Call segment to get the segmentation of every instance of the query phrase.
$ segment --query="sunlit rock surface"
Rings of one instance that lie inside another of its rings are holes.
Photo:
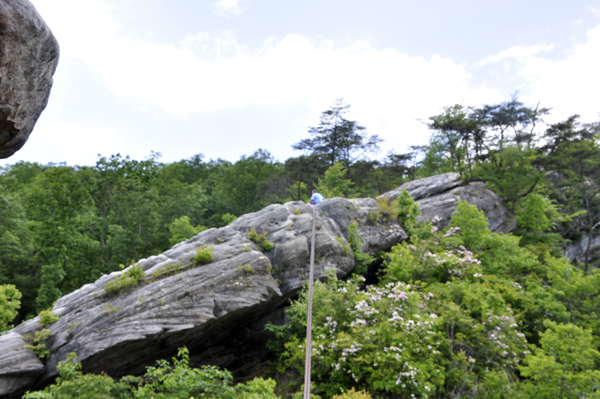
[[[396,199],[402,190],[406,189],[418,203],[421,214],[417,220],[421,222],[428,220],[436,221],[435,225],[440,229],[445,228],[450,223],[451,217],[459,201],[463,200],[472,205],[476,205],[479,209],[483,211],[488,220],[489,229],[493,232],[500,233],[507,233],[513,231],[516,227],[516,219],[502,204],[502,199],[488,188],[483,182],[474,182],[467,184],[462,183],[459,174],[452,172],[409,182],[384,194],[380,197]]]

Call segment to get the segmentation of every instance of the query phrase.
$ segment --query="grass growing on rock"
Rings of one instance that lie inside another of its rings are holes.
[[[121,274],[118,278],[108,283],[104,288],[105,292],[111,295],[116,295],[125,288],[132,287],[138,284],[140,280],[144,279],[145,275],[144,271],[140,265],[134,265],[125,272]]]
[[[202,245],[202,246],[198,248],[196,254],[194,258],[194,265],[204,265],[209,263],[212,262],[213,258],[213,251],[214,247],[212,246]]]
[[[248,238],[256,244],[265,252],[267,252],[271,250],[274,246],[274,244],[266,238],[267,233],[266,231],[260,234],[258,234],[255,228],[252,228],[248,233]]]

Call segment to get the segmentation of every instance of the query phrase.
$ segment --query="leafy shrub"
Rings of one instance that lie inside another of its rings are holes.
[[[243,271],[248,274],[250,274],[254,272],[254,270],[250,264],[247,264],[243,265],[239,265],[237,268],[238,270]]]
[[[14,285],[0,285],[0,333],[13,327],[9,324],[17,315],[17,311],[20,307],[20,302],[21,294]]]
[[[600,379],[600,371],[596,369],[600,356],[593,341],[591,331],[583,329],[572,324],[559,324],[548,321],[546,323],[547,330],[542,333],[541,348],[535,348],[533,353],[525,359],[525,365],[520,367],[521,373],[524,377],[530,377],[524,384],[524,392],[527,398],[537,399],[550,398],[561,392],[561,397],[576,398],[592,398],[597,397],[598,383]]]
[[[190,238],[199,233],[203,231],[207,230],[207,227],[200,225],[194,227],[191,224],[189,217],[184,215],[184,216],[174,220],[169,227],[169,230],[171,234],[171,238],[169,239],[169,243],[171,246]]]
[[[145,273],[140,265],[134,265],[125,272],[121,274],[118,278],[108,283],[104,288],[105,292],[108,294],[114,295],[118,293],[123,289],[137,285],[139,281],[145,277]]]
[[[353,386],[373,392],[377,391],[394,393],[403,397],[417,394],[421,396],[434,394],[444,382],[444,359],[440,352],[442,334],[436,331],[438,322],[435,315],[430,313],[425,306],[427,297],[406,283],[391,283],[383,287],[368,287],[365,292],[359,288],[365,279],[358,277],[346,282],[338,281],[332,273],[326,284],[317,281],[314,286],[313,311],[313,357],[312,378],[315,383],[315,393],[329,397]],[[303,373],[304,367],[305,331],[301,328],[293,331],[283,354],[284,365],[292,367]],[[306,326],[306,315],[307,293],[305,289],[298,300],[293,302],[288,314],[293,324]]]
[[[372,399],[371,395],[367,392],[363,390],[361,391],[356,391],[353,386],[351,389],[342,394],[333,396],[332,399]]]
[[[348,241],[352,250],[354,257],[356,266],[355,273],[365,275],[368,267],[374,259],[372,257],[361,250],[362,244],[358,235],[358,228],[356,222],[354,222],[349,225],[348,230]]]
[[[378,213],[382,217],[384,221],[389,221],[398,219],[399,210],[399,204],[397,200],[390,200],[389,198],[381,197],[377,198],[377,202],[379,209]]]
[[[212,246],[202,245],[197,249],[196,254],[194,258],[194,265],[204,265],[209,263],[212,262],[213,258],[213,251],[214,247]]]
[[[40,324],[45,327],[49,325],[54,323],[59,320],[59,316],[55,314],[52,310],[53,309],[46,309],[48,310],[44,310],[39,313],[40,319]]]
[[[338,245],[342,247],[342,254],[345,256],[349,256],[352,250],[352,249],[349,242],[344,242],[345,240],[341,237],[335,236]]]
[[[229,213],[227,213],[222,215],[221,220],[222,221],[224,225],[228,225],[234,221],[237,220],[237,216],[234,215]]]
[[[346,179],[347,171],[342,162],[337,161],[325,171],[323,179],[319,178],[315,189],[326,198],[345,197],[349,192],[354,183],[350,179]]]
[[[260,234],[258,234],[255,228],[252,228],[248,233],[248,238],[256,244],[265,252],[267,252],[271,250],[274,246],[274,244],[266,238],[267,233],[266,231]]]
[[[186,348],[181,348],[177,357],[170,362],[163,360],[157,361],[156,365],[148,368],[143,378],[126,376],[119,381],[114,381],[111,377],[104,375],[83,374],[75,353],[69,354],[67,360],[59,363],[58,368],[60,375],[54,384],[39,392],[28,392],[24,395],[24,399],[104,399],[108,398],[131,399],[178,399],[201,398],[238,399],[277,399],[273,391],[276,383],[270,379],[256,378],[244,384],[232,385],[233,377],[228,371],[219,369],[215,367],[204,367],[200,369],[189,368],[189,356]]]
[[[44,359],[48,357],[51,353],[45,348],[45,343],[51,334],[50,330],[46,329],[42,329],[44,330],[34,332],[34,335],[28,334],[23,335],[23,339],[26,343],[25,348],[33,351],[40,359]]]
[[[163,278],[177,274],[183,271],[186,268],[182,268],[183,264],[180,262],[174,262],[165,265],[164,267],[152,273],[150,281],[155,281],[161,278]]]
[[[398,204],[398,219],[402,224],[409,237],[415,237],[419,239],[426,239],[431,238],[431,234],[434,230],[430,221],[426,221],[422,223],[417,223],[417,218],[420,214],[418,203],[411,196],[405,188],[400,193],[396,200]]]

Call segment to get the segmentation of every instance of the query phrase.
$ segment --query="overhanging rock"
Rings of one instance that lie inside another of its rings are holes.
[[[47,104],[59,55],[59,47],[55,38],[32,4],[27,0],[0,0],[0,158],[6,158],[12,155],[24,145],[33,129],[36,122]]]

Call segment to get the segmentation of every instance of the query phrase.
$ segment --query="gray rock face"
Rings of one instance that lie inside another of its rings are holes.
[[[406,189],[416,201],[421,199],[439,194],[445,192],[462,184],[460,173],[451,172],[430,177],[416,180],[408,182],[395,189],[384,194],[381,196],[392,200],[396,199],[402,190]]]
[[[0,158],[6,158],[12,155],[24,145],[42,111],[46,107],[52,84],[52,78],[58,62],[59,46],[51,31],[28,0],[0,0]]]
[[[507,233],[513,231],[516,227],[516,220],[502,204],[502,199],[486,187],[484,182],[474,182],[464,186],[455,188],[447,192],[439,194],[435,196],[425,198],[418,201],[421,213],[417,221],[439,219],[436,226],[441,229],[447,226],[450,222],[451,217],[459,201],[463,200],[472,205],[476,205],[479,209],[483,211],[488,220],[488,226],[491,231],[497,233]]]
[[[34,384],[38,376],[44,372],[45,367],[32,351],[24,349],[25,342],[23,340],[21,335],[15,332],[11,332],[0,336],[0,366],[0,397],[10,393],[20,391]]]
[[[564,256],[572,263],[585,263],[585,254],[588,244],[588,234],[584,234],[582,237],[566,245],[564,251]],[[589,262],[593,265],[597,265],[600,258],[600,236],[593,236],[590,246]]]
[[[357,222],[358,234],[361,239],[362,246],[362,250],[370,254],[375,254],[380,251],[385,251],[391,249],[391,247],[409,238],[396,219],[387,220],[379,216],[372,218],[371,215],[379,212],[379,207],[376,200],[372,198],[361,198],[350,200],[342,198],[325,199],[318,207],[324,214],[335,221],[340,227],[345,238],[348,239],[348,228],[352,222]],[[370,219],[375,221],[371,223]]]
[[[442,175],[434,176],[406,183],[396,189],[382,195],[381,197],[393,199],[397,198],[402,189],[406,189],[418,203],[421,214],[417,220],[421,222],[428,220],[436,221],[435,225],[440,229],[445,228],[450,222],[451,216],[460,200],[464,200],[482,210],[488,219],[488,225],[491,231],[498,233],[507,233],[513,231],[516,227],[516,220],[502,204],[502,200],[482,182],[473,182],[463,186],[458,173],[447,173]]]
[[[57,374],[57,364],[75,351],[86,372],[104,372],[115,377],[127,374],[141,374],[158,359],[173,357],[180,346],[188,346],[192,367],[209,364],[226,367],[239,375],[248,375],[263,367],[268,352],[263,345],[269,337],[264,331],[264,325],[269,321],[282,323],[283,317],[282,307],[307,281],[312,227],[313,208],[301,202],[291,202],[281,205],[272,205],[258,212],[242,216],[227,227],[207,230],[159,255],[138,262],[145,272],[145,281],[111,296],[103,289],[128,271],[114,272],[59,299],[53,309],[61,318],[47,328],[52,332],[45,346],[52,353],[44,366],[31,351],[23,348],[22,335],[41,330],[39,317],[19,325],[0,340],[0,398],[16,397],[26,389],[38,389],[49,383]],[[323,278],[329,269],[342,278],[354,268],[354,259],[344,235],[348,225],[342,211],[347,208],[352,214],[352,219],[362,220],[378,206],[375,200],[359,200],[349,208],[350,200],[332,199],[317,209],[316,251],[315,278]],[[399,242],[407,236],[397,223],[381,224],[360,222],[359,235],[366,235],[365,250],[372,252]],[[247,237],[253,227],[259,234],[264,233],[275,246],[264,254],[257,244]],[[212,247],[212,261],[205,265],[195,265],[193,260],[200,247]],[[21,366],[14,368],[15,357],[6,355],[9,351],[18,355]],[[332,215],[327,217],[324,210],[330,210]]]

